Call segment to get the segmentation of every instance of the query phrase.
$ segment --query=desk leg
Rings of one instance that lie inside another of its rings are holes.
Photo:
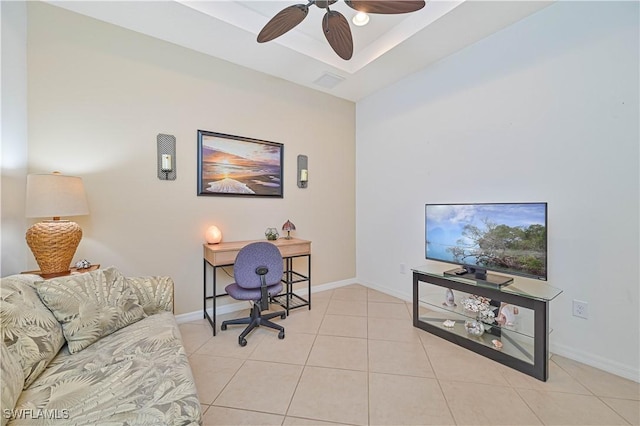
[[[308,263],[308,275],[307,273],[308,281],[308,295],[307,293],[308,301],[308,310],[312,309],[311,308],[311,254],[307,255]]]
[[[292,269],[292,258],[288,256],[285,260],[286,276],[286,312],[288,317],[290,309],[290,302],[292,290],[292,282],[293,278]]]
[[[206,275],[207,267],[206,269],[207,261],[203,259],[203,318],[207,320],[206,307],[206,302],[207,298],[206,291]]]
[[[213,336],[216,336],[216,327],[217,317],[216,313],[217,309],[216,310],[217,292],[217,282],[216,284],[217,267],[213,265],[212,271],[212,275],[213,289],[212,293],[213,297],[212,323],[213,331]]]
[[[213,330],[213,336],[217,335],[216,334],[216,267],[212,265],[213,281],[213,306],[212,317],[207,312],[207,304],[206,302],[208,298],[207,295],[207,264],[209,264],[206,259],[203,262],[203,317],[207,319]]]

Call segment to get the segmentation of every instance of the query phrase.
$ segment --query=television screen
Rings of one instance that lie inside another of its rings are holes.
[[[546,280],[547,276],[547,203],[482,203],[480,204],[426,204],[425,215],[426,259],[451,263],[464,266],[471,271],[477,269],[494,271]]]

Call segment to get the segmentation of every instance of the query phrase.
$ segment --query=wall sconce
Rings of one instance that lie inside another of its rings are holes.
[[[174,135],[161,134],[157,134],[157,156],[158,178],[161,180],[176,180],[176,139]]]
[[[205,234],[205,239],[208,245],[209,244],[216,244],[220,242],[222,238],[222,234],[218,227],[214,225],[211,225],[207,230]]]
[[[298,155],[297,160],[297,184],[299,188],[306,188],[308,185],[308,157],[305,155]]]

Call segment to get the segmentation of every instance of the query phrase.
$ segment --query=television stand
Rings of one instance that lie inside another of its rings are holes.
[[[468,279],[476,281],[480,285],[482,285],[499,288],[507,285],[513,282],[513,278],[505,276],[488,273],[485,272],[467,268],[457,268],[451,270],[445,271],[443,275]]]
[[[533,280],[517,279],[511,285],[500,287],[486,286],[473,279],[467,279],[457,275],[450,275],[435,271],[426,266],[413,269],[413,326],[419,328],[467,349],[543,381],[548,380],[549,370],[549,302],[563,292],[543,282],[537,282]],[[512,323],[499,323],[490,318],[482,317],[477,313],[465,309],[464,301],[478,299],[478,297],[490,299],[495,302],[501,302],[501,307],[510,307],[511,313],[516,314],[514,308],[518,309],[517,318],[510,315]],[[479,334],[471,335],[464,324],[468,322],[481,322],[485,330]]]

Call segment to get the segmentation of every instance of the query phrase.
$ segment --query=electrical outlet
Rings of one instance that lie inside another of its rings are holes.
[[[579,317],[581,318],[588,319],[588,303],[584,301],[576,300],[574,298],[573,303],[573,316]]]
[[[402,274],[406,274],[406,265],[405,263],[401,263],[400,266],[400,273]]]

